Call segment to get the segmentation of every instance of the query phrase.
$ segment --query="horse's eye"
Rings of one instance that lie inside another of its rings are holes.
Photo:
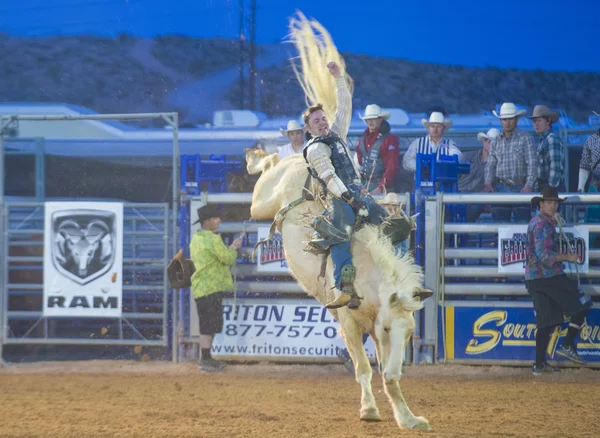
[[[389,327],[385,327],[384,329],[385,333],[389,333],[390,332],[390,328]]]

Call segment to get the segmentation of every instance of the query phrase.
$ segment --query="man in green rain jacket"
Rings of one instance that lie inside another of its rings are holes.
[[[194,235],[190,244],[190,254],[196,270],[192,276],[192,293],[196,302],[199,319],[201,356],[200,361],[201,370],[207,372],[218,372],[223,370],[225,364],[212,358],[211,351],[214,334],[222,332],[223,324],[222,292],[232,290],[233,282],[230,267],[236,262],[237,252],[241,247],[242,243],[241,237],[234,240],[229,247],[225,245],[220,235],[215,233],[221,224],[220,212],[213,206],[207,205],[198,209],[198,221],[201,225],[201,229]]]

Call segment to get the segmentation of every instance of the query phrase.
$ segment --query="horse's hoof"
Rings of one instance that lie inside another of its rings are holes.
[[[362,410],[361,409],[360,419],[361,421],[376,422],[381,421],[381,417],[378,408],[370,408]]]
[[[433,430],[429,423],[428,420],[423,417],[415,417],[414,419],[406,423],[404,426],[409,429],[414,430],[421,430],[429,431]]]

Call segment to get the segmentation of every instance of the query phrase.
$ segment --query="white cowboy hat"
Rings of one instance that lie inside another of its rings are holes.
[[[533,119],[541,117],[546,117],[550,118],[551,123],[556,123],[559,118],[559,114],[555,112],[550,111],[548,107],[544,105],[535,105],[532,115],[526,118]]]
[[[298,130],[302,131],[303,129],[301,125],[295,120],[290,120],[287,125],[287,129],[280,128],[280,131],[283,136],[287,137],[289,132],[292,131],[298,131]]]
[[[371,104],[366,107],[364,115],[359,117],[363,120],[375,119],[376,118],[381,117],[385,120],[389,119],[390,113],[386,111],[382,111],[381,107],[375,104]]]
[[[526,112],[525,110],[521,110],[517,111],[516,105],[513,103],[502,103],[500,110],[500,115],[494,109],[492,112],[497,118],[502,119],[510,118],[519,117],[525,114]]]
[[[452,125],[452,121],[448,119],[445,119],[443,114],[440,112],[432,112],[429,118],[429,120],[423,119],[422,118],[422,123],[425,128],[427,129],[428,128],[430,124],[434,123],[443,124],[445,127],[445,129],[449,129]]]
[[[481,142],[484,138],[489,140],[493,140],[494,139],[500,134],[499,130],[495,128],[491,128],[491,129],[486,132],[488,133],[480,132],[477,135],[477,139]]]

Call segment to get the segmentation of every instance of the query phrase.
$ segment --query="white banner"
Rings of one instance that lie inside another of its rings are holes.
[[[258,246],[256,260],[257,258],[257,271],[268,272],[290,272],[287,262],[285,258],[282,235],[276,230],[272,238]],[[268,237],[270,228],[271,227],[258,227],[257,237],[259,242],[260,241]]]
[[[123,203],[82,202],[46,202],[45,207],[44,256],[44,297],[43,312],[44,316],[94,317],[120,317],[122,313],[122,294],[123,236]]]
[[[502,227],[498,227],[498,272],[505,273],[524,273],[526,257],[527,225],[516,225],[518,226]],[[589,271],[589,231],[587,227],[565,227],[563,230],[567,237],[572,248],[574,248],[579,257],[575,268],[575,264],[567,262],[563,262],[563,268],[567,274],[586,273]],[[567,254],[567,247],[561,239],[561,253]]]
[[[216,335],[213,343],[212,354],[219,358],[238,358],[247,357],[271,359],[334,359],[338,362],[337,353],[346,348],[343,340],[338,334],[339,323],[333,318],[326,308],[313,299],[283,299],[237,298],[237,315],[233,306],[233,299],[224,299],[223,303],[224,325],[222,333]],[[375,358],[375,347],[373,341],[369,336],[365,344],[367,355],[371,358]],[[192,326],[192,336],[199,329]]]

